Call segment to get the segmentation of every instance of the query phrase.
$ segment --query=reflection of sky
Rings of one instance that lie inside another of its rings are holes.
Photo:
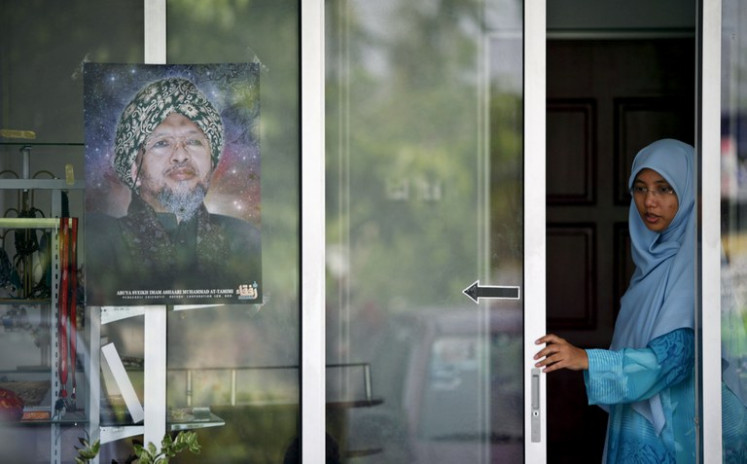
[[[87,186],[86,208],[90,211],[100,211],[118,215],[126,209],[127,188],[120,184],[111,166],[116,125],[122,110],[142,87],[160,78],[177,76],[189,79],[213,102],[223,118],[225,138],[222,156],[213,176],[207,202],[209,209],[213,212],[239,217],[256,223],[260,223],[260,148],[258,136],[259,116],[259,70],[257,64],[241,64],[199,65],[122,65],[86,64],[84,82],[85,166]]]

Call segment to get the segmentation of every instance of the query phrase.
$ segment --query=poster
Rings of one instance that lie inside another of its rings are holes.
[[[259,69],[257,64],[175,65],[126,65],[88,63],[84,68],[85,175],[86,179],[85,252],[84,273],[87,305],[253,304],[262,302],[260,161],[259,124]]]

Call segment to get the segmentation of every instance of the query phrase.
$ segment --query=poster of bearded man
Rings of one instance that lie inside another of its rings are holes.
[[[262,303],[261,220],[259,118],[259,65],[253,64],[184,65],[118,65],[89,63],[84,65],[84,100],[86,195],[85,242],[85,273],[86,301],[89,305],[146,305]]]

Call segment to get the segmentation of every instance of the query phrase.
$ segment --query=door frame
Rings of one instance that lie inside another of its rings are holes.
[[[326,255],[325,230],[325,70],[324,61],[325,45],[324,0],[304,0],[298,2],[300,6],[301,96],[301,287],[300,381],[301,385],[301,454],[303,463],[325,463],[326,405],[325,296]]]
[[[546,333],[546,34],[546,0],[525,0],[524,7],[524,189],[524,293],[524,366],[526,370],[524,379],[525,447],[525,462],[544,463],[547,459],[547,434],[546,377],[533,368],[533,355],[538,351],[534,341]]]
[[[302,462],[324,462],[325,458],[325,265],[324,180],[325,156],[324,133],[324,35],[324,0],[304,0],[301,4],[301,113],[302,129],[301,162],[302,166],[301,187],[302,226],[301,249],[301,422]],[[532,189],[525,189],[524,238],[524,317],[525,415],[525,462],[546,462],[546,400],[544,375],[534,376],[531,368],[536,347],[534,341],[545,333],[545,272],[546,250],[545,225],[545,196],[546,24],[546,0],[524,0],[524,165],[533,168],[524,172],[524,183],[530,182]]]
[[[696,109],[696,151],[699,162],[698,178],[701,196],[699,238],[701,252],[696,273],[700,289],[695,318],[696,330],[696,410],[701,426],[698,436],[698,451],[700,462],[711,463],[722,462],[721,347],[721,215],[720,211],[721,189],[721,36],[722,0],[696,0],[696,45]]]

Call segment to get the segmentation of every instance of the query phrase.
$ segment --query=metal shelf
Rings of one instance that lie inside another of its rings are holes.
[[[50,415],[39,419],[28,419],[7,423],[2,427],[47,427],[50,431],[50,463],[61,463],[61,433],[64,428],[83,426],[91,433],[98,430],[97,387],[85,381],[77,385],[80,408],[70,410],[60,417],[55,416],[54,406],[58,403],[62,386],[56,371],[60,356],[60,341],[57,329],[59,323],[58,304],[59,283],[53,276],[49,298],[0,298],[1,305],[32,305],[44,308],[42,321],[49,326],[49,365],[16,370],[15,372],[26,375],[31,373],[48,376],[50,383],[46,406],[29,408],[27,412],[39,411]],[[24,209],[29,196],[33,200],[33,191],[42,190],[51,191],[50,211],[45,212],[50,217],[0,217],[0,229],[28,229],[57,231],[61,224],[63,192],[74,190],[84,190],[85,182],[74,178],[72,167],[66,168],[67,179],[53,178],[35,178],[41,171],[32,176],[30,172],[30,160],[32,147],[84,147],[82,143],[3,142],[0,147],[19,147],[22,158],[22,173],[11,172],[17,178],[0,177],[0,190],[18,191],[20,205],[23,199]],[[77,374],[89,379],[91,371],[98,368],[98,358],[84,346],[91,341],[91,324],[87,322],[85,331],[78,332],[76,367],[85,367]],[[51,270],[60,270],[59,238],[57,233],[51,233],[49,266]],[[9,150],[3,150],[3,154],[10,155]],[[27,287],[25,295],[30,295]]]

